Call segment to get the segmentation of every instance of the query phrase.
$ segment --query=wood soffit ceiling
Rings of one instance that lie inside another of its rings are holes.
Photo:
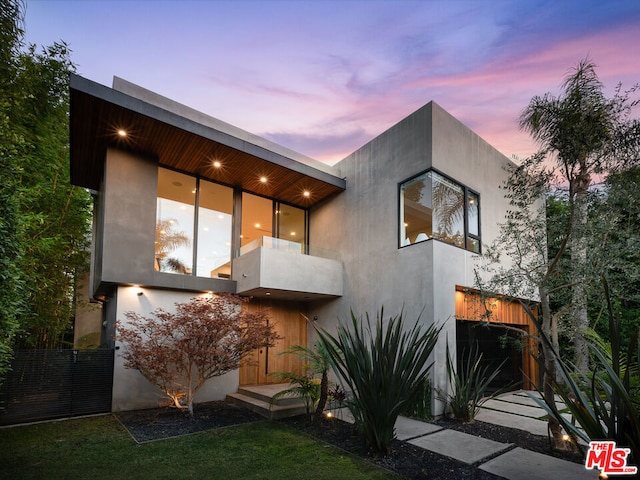
[[[71,183],[94,190],[99,190],[107,147],[115,147],[154,158],[161,165],[242,189],[255,194],[266,196],[300,207],[307,208],[345,189],[344,180],[241,139],[202,125],[173,113],[80,77],[72,76],[71,91],[70,141],[71,145]],[[119,129],[126,130],[127,136],[123,138],[117,134]],[[214,167],[213,161],[220,161],[220,168]],[[266,184],[260,181],[261,176],[267,178]],[[303,196],[306,190],[310,196]]]

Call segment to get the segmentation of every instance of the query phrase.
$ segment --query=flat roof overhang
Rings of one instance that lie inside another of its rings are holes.
[[[175,169],[297,206],[308,208],[346,189],[346,180],[242,138],[203,124],[121,92],[72,74],[70,86],[70,132],[71,184],[99,191],[107,148],[113,147],[156,158],[159,165]],[[127,132],[126,138],[118,135],[119,129]],[[222,165],[218,168],[212,165],[216,160]],[[260,177],[265,177],[267,181],[261,182]]]

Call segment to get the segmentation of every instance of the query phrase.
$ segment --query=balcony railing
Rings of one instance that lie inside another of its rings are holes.
[[[343,293],[343,266],[336,252],[325,249],[315,248],[295,242],[263,236],[243,246],[238,255],[233,261],[232,272],[232,279],[236,281],[237,293],[255,296],[268,296],[273,299],[298,300],[307,300],[340,297]]]
[[[303,254],[323,258],[340,261],[340,256],[337,252],[312,245],[276,238],[266,236],[262,236],[239,248],[239,257],[257,248],[264,247],[284,251]]]

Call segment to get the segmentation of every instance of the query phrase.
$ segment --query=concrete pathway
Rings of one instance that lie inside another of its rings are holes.
[[[553,478],[568,480],[597,480],[599,471],[586,469],[582,465],[520,448],[513,444],[501,443],[450,429],[443,429],[441,426],[399,416],[395,426],[397,438],[429,451],[458,460],[509,480],[546,480]],[[523,430],[538,435],[547,436],[547,425],[543,418],[545,414],[525,392],[511,392],[485,404],[477,418],[481,421]],[[354,420],[347,408],[334,413],[336,417],[353,424]]]

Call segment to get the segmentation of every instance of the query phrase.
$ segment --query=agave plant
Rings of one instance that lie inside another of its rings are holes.
[[[373,450],[386,455],[395,436],[394,426],[398,416],[409,399],[413,398],[419,388],[423,386],[431,366],[427,361],[436,344],[441,327],[431,325],[423,331],[419,317],[412,326],[406,327],[403,320],[403,313],[389,318],[383,326],[383,309],[381,309],[373,325],[367,313],[365,321],[358,320],[352,311],[350,326],[340,323],[335,336],[317,327],[318,334],[324,344],[334,371],[352,394],[346,402],[354,417],[357,426]]]
[[[432,408],[431,404],[432,398],[432,387],[430,379],[426,378],[416,391],[415,395],[406,402],[401,412],[401,415],[422,420],[428,421],[432,419]]]
[[[490,372],[489,366],[482,366],[482,353],[478,352],[477,344],[473,346],[468,355],[462,355],[466,359],[457,369],[450,354],[448,342],[447,341],[446,352],[446,365],[451,391],[438,391],[440,398],[446,402],[454,417],[458,420],[464,422],[471,422],[478,413],[481,406],[488,400],[509,389],[512,385],[507,386],[488,394],[488,387],[499,373],[506,360],[501,363],[499,367]]]
[[[602,278],[605,294],[608,303],[610,347],[605,349],[602,345],[592,340],[587,342],[592,356],[592,372],[582,373],[569,363],[559,360],[557,370],[559,378],[553,381],[553,387],[556,394],[560,396],[570,413],[573,421],[560,414],[555,406],[546,403],[536,397],[532,397],[549,415],[554,417],[573,438],[579,438],[586,443],[598,440],[614,440],[619,447],[630,448],[633,459],[637,463],[640,459],[640,408],[634,400],[633,391],[630,384],[630,372],[637,371],[640,357],[640,346],[637,333],[630,339],[625,352],[622,347],[619,331],[619,321],[614,315],[610,304],[606,279]],[[626,367],[621,370],[621,361],[624,357]],[[550,341],[543,334],[542,341]]]

